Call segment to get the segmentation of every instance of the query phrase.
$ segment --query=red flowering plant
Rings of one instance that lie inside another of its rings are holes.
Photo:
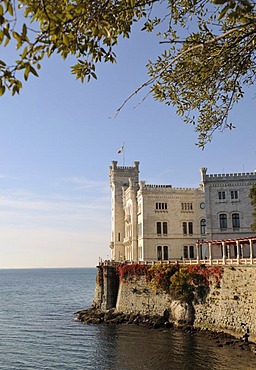
[[[202,302],[206,297],[210,290],[210,286],[214,281],[216,285],[219,285],[222,273],[221,268],[217,267],[207,267],[204,265],[191,265],[193,266],[183,267],[176,273],[171,277],[171,283],[169,289],[169,293],[175,298],[189,303],[196,302],[194,303]]]
[[[120,279],[120,281],[132,279],[137,278],[144,275],[147,276],[147,273],[149,268],[147,265],[143,265],[134,263],[135,264],[118,264],[116,267],[116,269]]]
[[[220,267],[216,266],[208,266],[208,267],[203,264],[199,265],[192,265],[187,267],[188,271],[192,274],[194,274],[199,275],[204,277],[206,285],[209,286],[210,286],[214,281],[216,286],[219,286],[222,274],[222,270]]]
[[[216,266],[194,265],[184,267],[178,264],[171,265],[160,263],[158,263],[150,267],[146,265],[136,264],[120,264],[116,266],[117,272],[121,281],[126,280],[132,280],[145,275],[147,281],[154,290],[169,293],[174,298],[186,302],[194,303],[202,302],[208,294],[211,284],[219,285],[222,274],[222,269]]]

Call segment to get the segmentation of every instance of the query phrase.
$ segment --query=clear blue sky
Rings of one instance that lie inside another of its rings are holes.
[[[156,40],[136,32],[130,40],[122,40],[118,48],[118,63],[114,65],[100,64],[97,69],[98,81],[82,84],[71,75],[68,62],[56,57],[44,62],[38,79],[31,76],[19,96],[12,97],[8,94],[0,98],[1,110],[0,129],[0,268],[13,267],[71,267],[96,266],[99,257],[105,258],[109,256],[110,226],[110,207],[109,166],[112,160],[118,160],[122,166],[122,156],[116,153],[125,141],[125,165],[132,165],[135,160],[140,160],[140,178],[148,183],[159,184],[171,184],[178,187],[197,187],[200,181],[199,167],[207,167],[209,173],[250,172],[256,168],[256,149],[255,100],[250,91],[243,101],[233,110],[232,115],[237,130],[216,133],[213,141],[202,151],[195,146],[196,136],[191,126],[186,126],[175,113],[175,109],[154,101],[151,97],[134,109],[144,94],[132,100],[115,119],[109,119],[126,97],[147,79],[145,64],[148,58],[153,58],[161,49]]]

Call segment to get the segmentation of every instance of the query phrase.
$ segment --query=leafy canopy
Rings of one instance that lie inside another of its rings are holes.
[[[229,113],[234,104],[244,95],[243,88],[254,84],[256,68],[255,63],[256,22],[255,9],[255,1],[246,0],[72,0],[0,0],[0,44],[13,47],[13,42],[18,52],[18,57],[12,64],[0,59],[0,96],[10,89],[12,94],[19,93],[22,86],[21,78],[28,79],[29,73],[37,76],[42,59],[57,53],[65,59],[72,54],[77,62],[70,69],[77,79],[89,81],[91,77],[96,78],[95,65],[99,62],[116,62],[115,50],[119,37],[129,37],[133,23],[140,20],[144,23],[142,30],[149,32],[157,30],[165,51],[155,60],[147,63],[149,79],[128,97],[124,104],[142,88],[147,87],[156,100],[175,106],[178,113],[186,123],[192,123],[198,133],[198,145],[202,147],[211,139],[213,133],[216,129],[233,128],[234,124],[229,122]]]

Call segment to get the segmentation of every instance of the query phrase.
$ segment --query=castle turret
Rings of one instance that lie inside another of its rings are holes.
[[[112,196],[111,200],[112,206],[112,216],[111,225],[112,231],[110,247],[111,249],[111,258],[116,261],[121,261],[125,259],[125,247],[124,243],[125,233],[125,217],[123,201],[123,194],[124,190],[130,186],[137,186],[139,177],[139,162],[135,161],[133,167],[122,166],[118,166],[118,161],[112,161],[112,165],[110,167],[110,185]]]

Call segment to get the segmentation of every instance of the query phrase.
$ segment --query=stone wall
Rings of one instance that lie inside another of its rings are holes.
[[[114,266],[108,265],[103,266],[98,266],[98,272],[96,278],[96,284],[94,293],[93,304],[94,307],[99,309],[106,310],[110,309],[116,306],[117,297],[119,289],[119,278],[117,274]]]
[[[243,333],[243,329],[240,323],[246,323],[250,330],[250,337],[256,339],[256,267],[226,267],[224,270],[220,285],[220,288],[212,287],[208,295],[204,304],[195,305],[195,320],[194,325],[202,328],[206,327],[211,328],[217,328],[225,331],[239,334]]]
[[[148,315],[155,316],[153,315],[165,316],[169,321],[173,322],[177,325],[189,324],[193,324],[194,316],[194,311],[192,306],[186,303],[182,303],[171,299],[170,295],[163,292],[157,292],[151,288],[149,284],[146,281],[145,277],[143,277],[123,281],[120,285],[117,299],[116,310],[128,314],[134,313],[135,314]]]
[[[251,266],[245,267],[225,267],[222,276],[219,287],[211,286],[210,291],[204,302],[193,306],[177,301],[172,300],[169,294],[161,292],[155,292],[146,281],[145,276],[125,280],[119,283],[118,295],[115,302],[116,292],[116,279],[114,276],[114,268],[110,266],[103,268],[103,279],[98,279],[96,286],[94,303],[95,307],[103,309],[116,308],[117,311],[126,313],[158,315],[167,315],[170,321],[174,321],[177,325],[185,323],[190,324],[203,329],[207,328],[212,330],[223,331],[239,336],[243,334],[244,330],[240,323],[246,323],[250,331],[250,339],[256,341],[256,268]],[[107,283],[108,278],[115,281],[115,283]]]

